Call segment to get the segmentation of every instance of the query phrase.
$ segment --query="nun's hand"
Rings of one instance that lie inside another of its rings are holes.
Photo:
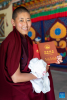
[[[47,73],[49,69],[49,65],[46,65],[46,71]]]
[[[62,57],[63,56],[59,55],[57,56],[57,60],[56,64],[59,64],[63,62]]]

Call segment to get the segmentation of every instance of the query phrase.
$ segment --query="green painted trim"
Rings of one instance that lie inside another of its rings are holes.
[[[37,18],[35,17],[45,16],[57,13],[63,12],[67,11],[67,7],[63,7],[65,8],[60,8],[50,11],[43,12],[32,15],[31,14],[31,18]]]

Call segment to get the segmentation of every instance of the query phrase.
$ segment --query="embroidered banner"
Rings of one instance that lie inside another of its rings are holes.
[[[32,1],[24,3],[20,2],[22,3],[19,2],[13,3],[13,9],[17,8],[19,6],[23,6],[27,8],[30,12],[32,16],[31,18],[35,18],[36,15],[34,14],[38,14],[39,17],[40,13],[39,15],[40,12],[42,17],[43,14],[41,13],[45,13],[43,12],[48,13],[48,11],[52,11],[57,9],[58,11],[59,8],[63,8],[67,7],[67,0],[32,0]],[[62,11],[61,10],[61,12],[62,12]]]

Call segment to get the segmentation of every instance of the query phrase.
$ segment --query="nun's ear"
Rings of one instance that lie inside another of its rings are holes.
[[[15,26],[15,22],[14,19],[11,19],[11,22],[13,26]]]

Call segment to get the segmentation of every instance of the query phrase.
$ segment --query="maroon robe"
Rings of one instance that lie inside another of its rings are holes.
[[[13,82],[11,78],[12,75],[14,74],[18,67],[20,61],[21,61],[21,72],[24,73],[24,72],[29,73],[30,71],[30,69],[28,67],[29,62],[33,57],[33,45],[31,40],[27,35],[26,37],[28,45],[28,54],[23,44],[20,43],[22,43],[21,39],[20,34],[15,28],[7,37],[3,42],[0,49],[0,67],[4,70],[2,70],[4,78],[3,77],[3,81],[5,77],[5,81],[8,83],[6,83],[8,87],[4,88],[4,90],[9,87],[11,95],[10,94],[10,99],[6,99],[5,97],[5,100],[55,100],[54,96],[53,85],[51,76],[50,69],[49,72],[50,76],[49,76],[51,84],[51,91],[45,94],[44,95],[41,91],[41,93],[37,93],[33,92],[33,90],[32,85],[30,81],[26,82],[14,83]],[[26,58],[24,58],[25,56],[26,55],[27,56],[26,62],[25,64],[24,61],[23,60]],[[22,64],[23,64],[24,62],[24,67]],[[6,89],[5,93],[6,95],[6,91],[7,91]],[[25,53],[24,55],[24,51]],[[4,100],[3,98],[2,100]],[[22,58],[22,61],[21,60]]]

